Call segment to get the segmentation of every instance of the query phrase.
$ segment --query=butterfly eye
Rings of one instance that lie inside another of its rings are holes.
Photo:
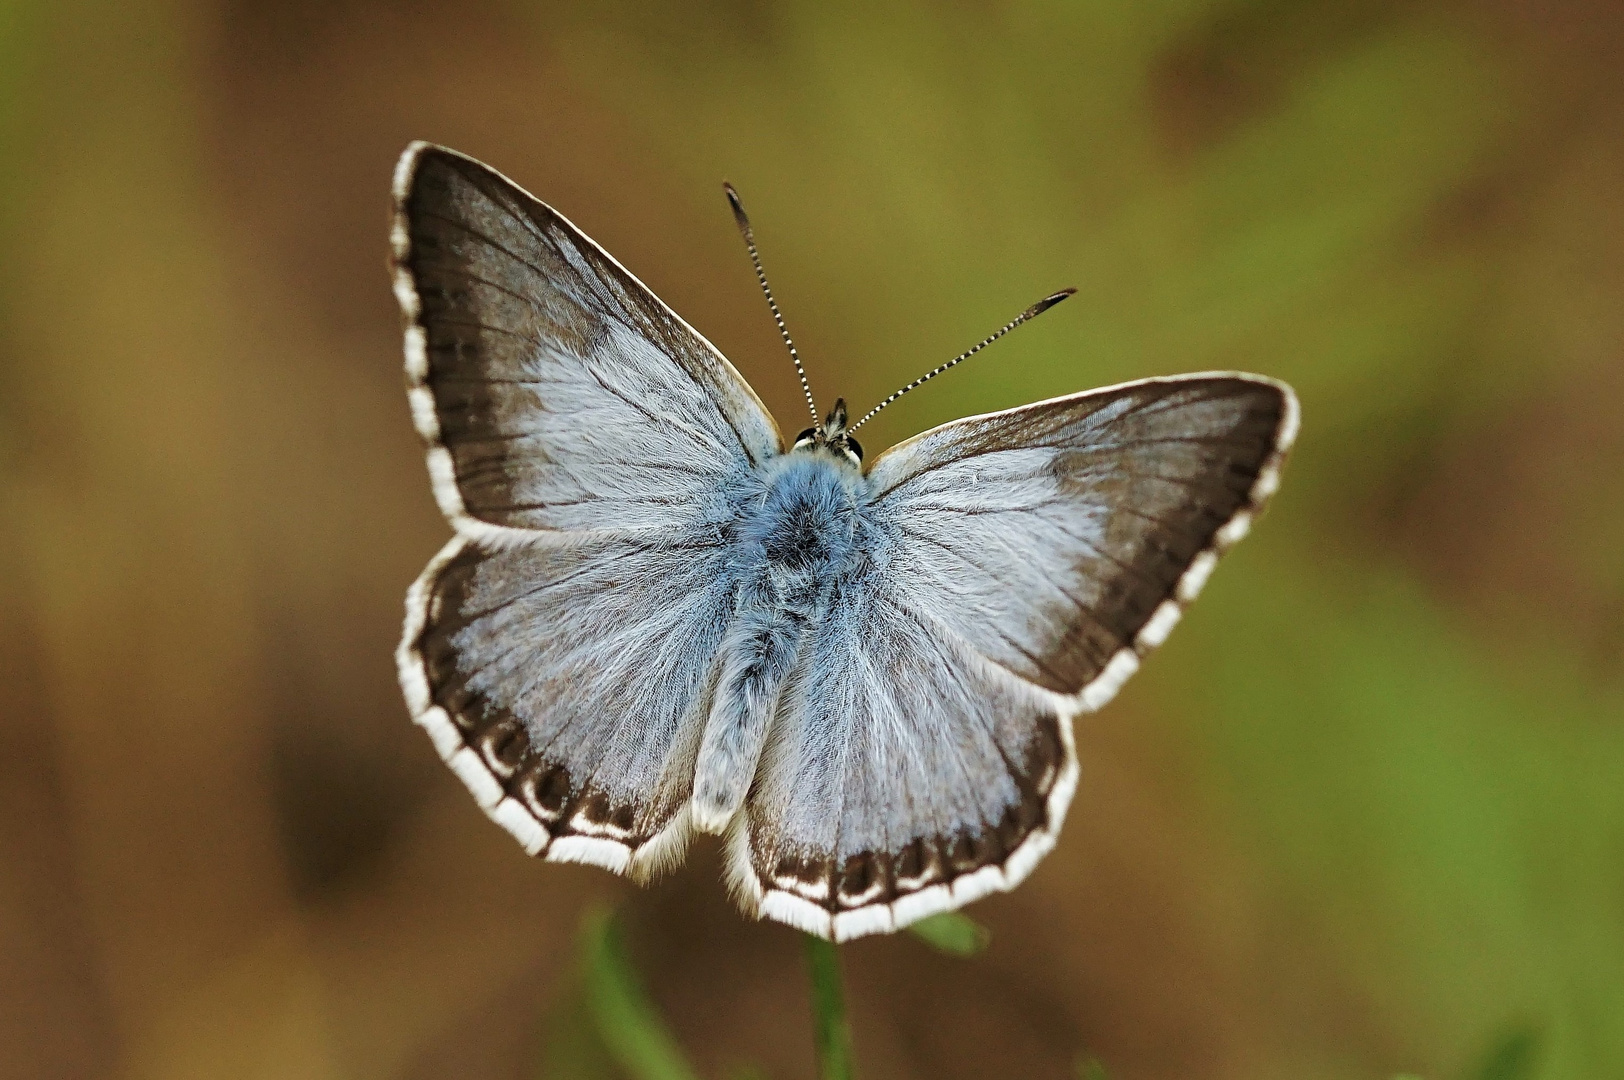
[[[840,435],[833,441],[819,444],[819,430],[815,428],[807,428],[797,436],[791,450],[810,449],[820,445],[827,445],[831,452],[843,453],[855,464],[861,466],[863,459],[863,450],[857,440],[847,435]]]

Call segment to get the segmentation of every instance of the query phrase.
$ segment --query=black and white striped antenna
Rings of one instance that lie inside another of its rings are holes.
[[[819,416],[806,374],[772,293],[759,256],[753,236],[753,231],[738,194],[731,184],[724,181],[723,186],[739,229],[744,239],[760,285],[777,326],[792,358],[798,376],[815,426],[819,424]]]
[[[1019,325],[1035,317],[1076,292],[1076,288],[1066,288],[1047,297],[1035,304],[980,342],[960,355],[932,370],[893,393],[846,430],[850,433],[860,427],[880,411],[903,395],[972,356]]]

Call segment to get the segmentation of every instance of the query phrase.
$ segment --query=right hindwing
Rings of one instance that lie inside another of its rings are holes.
[[[820,631],[813,633],[781,706],[746,809],[735,825],[730,871],[743,902],[769,917],[836,941],[889,930],[1015,884],[1051,847],[1074,788],[1077,768],[1066,701],[1009,675],[928,619],[904,606],[891,585],[875,575],[841,589]]]

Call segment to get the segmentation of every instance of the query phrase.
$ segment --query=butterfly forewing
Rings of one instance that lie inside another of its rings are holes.
[[[691,516],[723,479],[780,452],[780,434],[754,393],[719,352],[567,220],[486,166],[448,150],[417,144],[403,158],[396,177],[395,285],[407,318],[407,373],[416,424],[429,446],[437,496],[446,515],[464,531],[478,531],[480,524],[532,529],[619,529],[664,527]]]
[[[1278,482],[1278,471],[1296,430],[1296,400],[1283,385],[1254,376],[1198,375],[1137,382],[950,423],[901,444],[878,458],[870,474],[883,519],[899,539],[899,556],[891,575],[907,607],[950,628],[983,656],[1035,686],[1075,698],[1085,710],[1102,706],[1132,671],[1137,654],[1160,643],[1222,550],[1241,537]]]
[[[780,714],[733,863],[742,891],[770,915],[837,939],[888,929],[1018,883],[1053,845],[1076,782],[1070,717],[1103,704],[1168,632],[1223,550],[1238,539],[1271,493],[1296,427],[1295,399],[1286,387],[1257,377],[1221,375],[1144,381],[944,425],[881,455],[869,475],[877,534],[870,573],[850,585],[819,628]]]

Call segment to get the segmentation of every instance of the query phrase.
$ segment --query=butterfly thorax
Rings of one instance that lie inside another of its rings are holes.
[[[842,576],[858,553],[856,549],[868,502],[867,482],[855,466],[829,452],[798,452],[782,455],[767,463],[762,470],[764,492],[745,506],[739,534],[741,563],[756,562],[761,570],[778,576],[809,577],[807,584],[828,583]]]

